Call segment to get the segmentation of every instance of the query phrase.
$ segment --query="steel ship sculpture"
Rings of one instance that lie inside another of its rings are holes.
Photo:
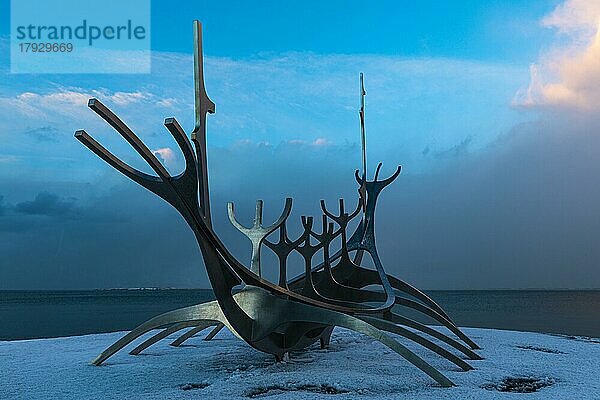
[[[473,368],[464,360],[482,359],[474,350],[479,347],[463,333],[438,304],[421,291],[400,279],[386,273],[377,251],[374,226],[376,203],[381,192],[397,178],[401,170],[400,165],[393,175],[379,180],[380,162],[372,180],[367,179],[365,141],[365,94],[362,73],[360,77],[360,116],[362,151],[362,172],[356,171],[355,176],[359,188],[357,206],[348,211],[342,198],[334,212],[322,200],[320,204],[323,214],[319,225],[309,216],[301,216],[303,231],[298,238],[289,238],[286,228],[292,207],[292,199],[287,197],[281,216],[269,226],[263,225],[263,201],[257,200],[253,226],[245,227],[236,220],[233,203],[228,203],[228,216],[233,225],[250,240],[252,247],[250,267],[244,265],[233,256],[213,229],[210,206],[206,140],[207,114],[215,112],[215,104],[209,99],[204,86],[201,24],[194,20],[194,57],[195,127],[189,140],[183,129],[174,118],[167,118],[163,123],[177,143],[185,159],[185,171],[172,177],[149,148],[110,110],[97,99],[89,99],[88,106],[118,132],[140,155],[157,175],[147,174],[131,167],[116,157],[83,130],[77,130],[75,137],[109,165],[143,187],[159,196],[177,210],[195,234],[216,300],[168,312],[150,319],[127,334],[95,358],[91,363],[98,365],[141,336],[155,329],[162,329],[129,352],[136,355],[158,341],[182,330],[188,329],[171,344],[177,346],[201,331],[212,327],[208,340],[224,327],[257,350],[274,355],[278,361],[291,351],[303,349],[318,341],[322,347],[328,346],[334,327],[343,327],[369,336],[385,345],[444,387],[454,386],[452,382],[439,371],[392,336],[397,335],[424,347],[466,371]],[[265,248],[273,252],[278,258],[279,279],[277,285],[262,277],[261,253]],[[296,251],[304,262],[305,273],[290,279],[287,274],[288,257]],[[447,329],[447,333],[403,316],[401,311],[408,308],[426,316]],[[365,252],[371,257],[374,269],[365,267],[363,263]],[[341,244],[337,250],[332,250],[333,243],[339,236]],[[351,235],[348,230],[352,221],[358,224]],[[322,256],[315,262],[315,256],[319,251]],[[369,289],[376,284],[380,290]]]

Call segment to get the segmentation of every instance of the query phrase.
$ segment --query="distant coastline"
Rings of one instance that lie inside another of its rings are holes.
[[[68,336],[129,330],[145,320],[166,311],[215,299],[210,289],[183,289],[146,287],[142,288],[119,288],[84,290],[0,290],[0,340],[14,340]],[[463,326],[593,337],[600,337],[600,289],[572,290],[557,289],[549,290],[498,290],[440,290],[426,291],[429,295],[442,305],[457,324]],[[433,322],[407,310],[403,310],[408,317],[427,323]]]

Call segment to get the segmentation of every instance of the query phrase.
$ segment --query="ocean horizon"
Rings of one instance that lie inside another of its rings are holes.
[[[0,290],[0,340],[15,340],[60,337],[129,330],[150,318],[164,312],[215,299],[211,289],[169,289],[146,288],[138,289],[52,290]],[[600,337],[600,319],[597,312],[600,308],[600,290],[433,290],[425,292],[444,308],[456,324],[460,326],[560,334],[577,336]],[[425,323],[435,323],[404,307],[402,314]]]

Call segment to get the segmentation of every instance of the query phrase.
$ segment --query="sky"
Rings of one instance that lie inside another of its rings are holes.
[[[0,289],[77,289],[127,287],[209,287],[193,233],[167,204],[111,169],[73,138],[74,130],[84,129],[123,160],[146,172],[148,168],[116,133],[85,106],[89,98],[97,97],[122,118],[175,174],[183,169],[183,158],[162,124],[165,117],[175,116],[188,133],[193,129],[192,20],[203,22],[206,88],[218,111],[208,121],[209,168],[214,229],[242,262],[250,262],[250,243],[227,222],[226,201],[234,201],[240,221],[250,223],[256,198],[265,200],[265,222],[278,215],[287,196],[295,197],[290,230],[297,233],[301,215],[319,215],[318,200],[356,202],[356,188],[353,173],[360,165],[358,74],[365,73],[368,172],[381,160],[383,177],[402,164],[402,175],[381,195],[376,224],[379,251],[387,271],[425,289],[599,288],[600,189],[598,185],[600,130],[600,2],[580,0],[554,1],[359,2],[355,1],[241,2],[151,1],[151,74],[10,74],[9,1],[0,3]]]

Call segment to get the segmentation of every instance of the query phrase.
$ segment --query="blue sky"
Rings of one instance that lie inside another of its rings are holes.
[[[388,158],[385,151],[415,166],[412,172],[431,167],[424,156],[443,152],[464,141],[474,148],[481,148],[516,123],[529,117],[510,107],[514,93],[529,82],[529,66],[548,42],[553,32],[540,26],[539,19],[555,7],[558,1],[528,3],[520,2],[380,2],[376,6],[355,2],[179,2],[175,8],[170,2],[154,1],[152,5],[152,25],[153,73],[149,75],[12,75],[4,73],[6,80],[0,92],[10,97],[31,91],[42,96],[62,92],[62,98],[101,89],[107,97],[119,93],[139,95],[140,106],[153,107],[162,99],[171,99],[179,103],[174,107],[163,107],[156,111],[161,116],[171,112],[189,126],[192,117],[189,112],[191,80],[191,19],[203,20],[205,28],[205,48],[209,66],[217,67],[207,74],[207,86],[220,108],[213,122],[227,131],[211,137],[210,144],[226,146],[238,141],[268,142],[272,144],[293,140],[313,141],[321,139],[340,145],[357,141],[356,117],[358,72],[365,71],[368,96],[369,152],[380,158]],[[1,12],[4,17],[0,34],[8,36],[7,12]],[[6,43],[2,47],[4,69],[8,60]],[[82,107],[73,111],[94,118]],[[30,120],[22,129],[38,129]],[[135,123],[140,113],[136,111],[130,122]],[[39,119],[50,122],[53,117],[45,115]],[[18,141],[12,151],[20,152]],[[157,120],[148,129],[156,130]],[[8,1],[1,3],[6,11]]]
[[[131,75],[95,74],[11,74],[9,66],[9,1],[1,0],[0,11],[0,239],[8,265],[4,265],[5,287],[189,286],[189,274],[203,281],[188,234],[168,208],[104,165],[72,138],[74,130],[83,128],[133,166],[147,171],[142,161],[86,105],[88,97],[98,97],[127,122],[174,173],[184,166],[161,122],[174,115],[188,132],[193,128],[192,47],[191,20],[203,21],[207,93],[217,105],[217,113],[209,118],[209,163],[216,224],[243,260],[247,255],[244,241],[225,224],[223,202],[235,199],[240,215],[251,212],[255,197],[271,201],[273,215],[287,193],[298,197],[296,212],[315,213],[319,198],[355,197],[352,171],[360,165],[358,118],[358,73],[364,71],[367,93],[367,133],[369,169],[384,161],[383,175],[403,164],[403,175],[383,206],[396,216],[382,223],[383,232],[392,232],[406,220],[411,229],[401,244],[381,238],[385,253],[409,260],[408,277],[426,287],[444,288],[600,286],[600,277],[590,271],[595,257],[580,245],[591,246],[590,234],[600,227],[592,224],[559,249],[545,232],[574,218],[568,205],[591,196],[588,185],[572,185],[571,172],[589,171],[592,158],[582,157],[566,172],[560,171],[554,185],[539,185],[557,174],[547,159],[570,160],[565,149],[594,147],[588,131],[595,126],[596,97],[595,76],[594,22],[586,18],[596,12],[580,0],[415,2],[384,1],[371,4],[355,1],[252,2],[152,1],[152,74]],[[152,251],[142,259],[148,270],[135,266],[134,253],[171,231],[174,250],[180,242],[192,249],[183,255],[172,249],[163,255]],[[559,272],[563,258],[582,256],[580,271],[566,282],[560,272],[536,281],[545,262]],[[504,275],[489,282],[507,262],[526,272],[526,280]],[[437,279],[436,267],[444,263],[459,271],[446,280]],[[176,274],[163,274],[173,259],[184,268]],[[78,266],[84,269],[81,280],[64,278]],[[569,76],[559,67],[568,61],[577,66]],[[482,250],[467,258],[466,254],[476,241]],[[44,265],[30,254],[51,254]],[[136,237],[127,245],[114,239],[121,236]],[[36,272],[51,271],[52,279]],[[32,253],[30,243],[42,246]],[[576,132],[564,137],[560,130]],[[74,244],[83,234],[88,240]],[[542,252],[553,247],[554,256]],[[93,262],[85,254],[96,254]]]
[[[159,51],[171,51],[189,53],[189,20],[196,18],[211,26],[206,47],[208,53],[216,56],[245,57],[265,52],[307,51],[323,54],[337,53],[350,54],[380,54],[406,56],[463,58],[503,62],[530,61],[552,32],[538,29],[536,22],[561,2],[556,0],[529,2],[519,0],[505,1],[500,0],[448,2],[429,0],[417,2],[399,1],[378,1],[375,5],[359,1],[317,1],[289,2],[267,1],[260,2],[230,1],[215,2],[203,1],[180,1],[176,3],[154,0],[152,4],[152,49]],[[3,0],[0,7],[0,34],[9,35],[9,1]]]

